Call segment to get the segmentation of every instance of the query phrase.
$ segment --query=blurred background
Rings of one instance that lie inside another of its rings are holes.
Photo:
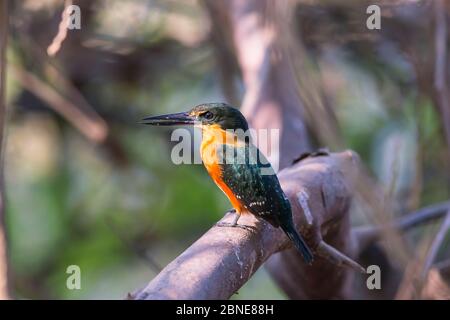
[[[202,165],[174,165],[171,160],[170,129],[144,127],[137,123],[143,116],[181,111],[203,102],[226,101],[240,107],[245,94],[245,87],[235,49],[224,27],[228,22],[210,1],[184,0],[95,0],[91,1],[25,0],[8,2],[9,32],[7,54],[6,87],[7,125],[4,158],[6,230],[8,237],[11,289],[15,297],[29,299],[120,299],[146,283],[220,218],[231,207],[219,189],[214,186]],[[377,1],[381,8],[381,30],[369,30],[366,26],[368,2],[360,1],[287,1],[284,9],[276,12],[290,17],[288,26],[293,39],[287,49],[304,109],[306,126],[315,147],[327,147],[333,150],[352,149],[360,155],[369,175],[388,194],[393,217],[449,199],[450,111],[447,78],[449,71],[447,51],[448,43],[449,2],[437,1]],[[240,299],[287,298],[262,267],[233,298]],[[438,231],[440,224],[436,222],[415,228],[406,238],[406,245],[412,252]],[[81,29],[61,33],[60,26],[64,6],[73,3],[81,7]],[[66,268],[70,265],[81,266],[82,290],[68,290]],[[354,207],[354,225],[377,221],[367,218],[367,207],[362,201]],[[435,256],[438,262],[450,259],[446,236]],[[267,9],[267,17],[273,24],[278,22]]]

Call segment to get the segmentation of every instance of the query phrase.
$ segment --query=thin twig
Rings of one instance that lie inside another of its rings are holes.
[[[435,54],[434,83],[436,99],[435,99],[442,116],[443,125],[448,147],[448,151],[450,154],[450,100],[447,82],[447,74],[448,70],[447,65],[447,33],[446,8],[443,0],[435,0],[434,3],[435,25]]]
[[[84,112],[75,104],[68,100],[53,88],[42,80],[36,76],[20,67],[13,64],[11,70],[13,75],[21,84],[25,88],[41,99],[73,125],[90,140],[100,144],[105,141],[108,135],[108,129],[107,125],[103,119],[97,116],[89,115]]]
[[[54,56],[60,49],[64,40],[66,39],[68,31],[68,22],[70,18],[70,15],[68,10],[67,10],[70,5],[72,5],[72,0],[65,0],[65,3],[63,11],[61,15],[61,21],[58,28],[58,32],[47,49],[47,54],[50,56]]]
[[[317,254],[322,257],[339,266],[346,266],[351,268],[361,273],[365,274],[366,270],[358,263],[341,252],[329,245],[323,240],[319,244],[317,250]]]
[[[441,246],[450,227],[450,210],[448,210],[445,218],[441,225],[441,226],[434,239],[429,249],[423,266],[422,274],[422,279],[425,279],[432,265]]]
[[[418,225],[432,221],[443,216],[450,208],[450,201],[447,201],[422,208],[399,218],[393,221],[392,225],[386,227],[388,227],[400,231],[406,231]],[[360,252],[366,248],[370,244],[380,239],[383,233],[385,227],[376,225],[378,226],[362,226],[353,228],[352,233],[358,244]]]

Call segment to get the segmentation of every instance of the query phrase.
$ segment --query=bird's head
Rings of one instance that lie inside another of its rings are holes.
[[[171,114],[147,117],[142,120],[142,124],[167,126],[174,125],[187,125],[208,126],[217,125],[224,130],[236,130],[240,129],[244,131],[248,131],[248,125],[246,120],[239,110],[224,103],[207,103],[196,106],[189,111]]]

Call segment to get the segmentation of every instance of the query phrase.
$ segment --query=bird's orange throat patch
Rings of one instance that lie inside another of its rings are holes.
[[[204,165],[208,173],[219,188],[226,194],[234,208],[240,213],[243,212],[243,207],[233,193],[223,181],[221,177],[222,174],[221,169],[221,160],[217,154],[217,149],[222,145],[245,146],[244,142],[238,140],[232,132],[223,130],[219,125],[216,124],[212,125],[205,125],[201,126],[202,134],[202,141],[200,149],[201,157]]]
[[[219,159],[217,155],[217,148],[221,145],[230,145],[238,147],[244,147],[246,143],[236,138],[238,137],[231,131],[223,130],[217,123],[212,125],[203,125],[200,127],[202,131],[202,141],[200,149],[202,159],[205,165],[210,165],[219,164]]]

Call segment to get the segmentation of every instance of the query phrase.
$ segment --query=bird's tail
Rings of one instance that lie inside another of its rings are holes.
[[[307,264],[311,264],[313,260],[313,254],[311,250],[305,242],[301,235],[297,232],[293,226],[281,226],[281,227],[288,237],[293,243],[294,245],[297,249],[302,255],[304,259]]]

